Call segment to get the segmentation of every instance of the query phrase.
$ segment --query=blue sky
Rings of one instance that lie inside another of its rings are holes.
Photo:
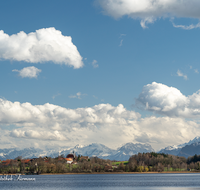
[[[100,1],[89,0],[85,1],[77,0],[41,1],[9,0],[1,3],[0,12],[0,68],[1,85],[0,96],[1,100],[0,111],[1,115],[0,120],[1,135],[0,140],[1,147],[58,146],[72,146],[78,144],[88,144],[94,142],[102,143],[110,147],[117,147],[127,142],[142,143],[149,143],[157,150],[162,147],[186,142],[200,134],[199,127],[200,107],[199,82],[199,30],[200,26],[199,1],[193,0],[189,3],[185,0],[181,2],[177,1],[158,1],[154,4],[149,0],[104,0]],[[33,38],[29,40],[30,32]]]

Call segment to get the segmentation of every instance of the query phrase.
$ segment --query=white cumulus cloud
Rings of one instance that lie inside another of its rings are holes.
[[[50,27],[52,28],[45,28],[37,30],[28,34],[22,31],[16,34],[10,36],[0,29],[0,58],[8,60],[23,61],[33,63],[38,63],[51,61],[57,64],[63,64],[71,66],[75,68],[81,68],[83,65],[82,58],[76,47],[72,42],[72,38],[70,36],[66,36],[62,35],[61,31],[54,29],[56,28]]]
[[[21,76],[23,78],[27,77],[30,78],[37,78],[39,74],[41,71],[41,70],[33,66],[29,66],[31,67],[26,67],[20,70],[15,69],[11,71],[16,72],[20,73],[19,74],[19,76]]]
[[[153,146],[155,150],[158,150],[164,147],[171,145],[176,145],[187,142],[200,134],[199,129],[200,125],[192,121],[188,121],[185,119],[180,118],[160,117],[151,116],[151,117],[142,118],[133,124],[133,126],[137,126],[139,128],[136,128],[138,132],[136,133],[134,138],[139,142],[147,142]]]
[[[146,24],[151,23],[152,23],[158,18],[165,17],[163,18],[167,17],[174,18],[172,17],[187,18],[194,18],[199,19],[200,17],[200,1],[198,0],[97,0],[104,10],[106,14],[113,16],[114,18],[118,18],[123,16],[126,15],[134,19],[140,19],[141,21],[141,26],[146,29]],[[200,25],[199,24],[195,25],[191,25],[187,27],[182,25],[175,25],[174,23],[174,26],[179,27],[185,29],[191,29],[195,28],[200,27]]]
[[[196,118],[200,118],[200,90],[199,90],[195,93],[189,96],[186,96],[181,93],[178,89],[173,87],[169,87],[166,85],[160,83],[152,82],[154,83],[150,84],[144,86],[142,91],[139,96],[136,100],[136,105],[141,106],[147,110],[156,112],[157,113],[166,115],[171,117],[175,117]]]
[[[69,109],[55,105],[47,103],[43,105],[33,105],[29,103],[10,102],[9,100],[0,99],[0,124],[12,124],[20,126],[46,126],[47,128],[58,129],[69,127],[70,130],[72,126],[81,127],[85,127],[89,122],[89,126],[93,125],[96,123],[100,124],[103,123],[122,123],[126,122],[126,119],[135,119],[141,116],[140,114],[133,111],[127,111],[121,103],[116,107],[114,107],[109,104],[100,104],[93,107],[85,108]]]
[[[68,140],[61,132],[57,131],[50,132],[48,131],[38,131],[34,130],[36,131],[30,129],[28,130],[15,130],[17,129],[13,130],[10,134],[10,136],[20,138],[30,138],[34,139],[49,140]]]

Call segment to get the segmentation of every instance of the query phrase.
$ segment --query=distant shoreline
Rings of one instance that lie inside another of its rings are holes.
[[[41,175],[82,175],[97,174],[171,174],[186,173],[200,173],[200,170],[199,172],[197,171],[198,172],[191,171],[193,172],[187,171],[169,171],[165,172],[100,172],[84,173],[48,173],[38,174]]]
[[[197,172],[193,171],[165,171],[163,172],[100,172],[84,173],[48,173],[38,174],[41,175],[84,175],[99,174],[179,174],[184,173],[182,174],[186,173],[184,174],[196,173],[200,173],[200,171],[195,171]],[[19,173],[15,174],[0,174],[0,176],[3,175],[19,175]],[[20,174],[23,175],[27,175],[25,174]]]

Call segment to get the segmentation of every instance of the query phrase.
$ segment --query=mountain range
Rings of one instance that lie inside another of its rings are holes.
[[[94,143],[92,143],[92,144],[84,146],[85,145],[79,145],[79,144],[74,147],[61,147],[54,149],[47,149],[43,150],[38,148],[32,148],[34,147],[22,149],[16,148],[4,149],[0,149],[0,160],[13,159],[14,159],[19,156],[23,158],[31,158],[42,157],[46,156],[54,158],[60,156],[58,155],[63,155],[65,156],[70,153],[75,152],[76,155],[80,155],[92,157],[98,157],[104,159],[116,160],[121,161],[128,160],[131,156],[140,152],[143,153],[150,152],[154,152],[154,149],[149,144],[133,143],[128,143],[116,149],[112,149],[102,144]],[[174,155],[179,156],[183,156],[187,158],[196,154],[199,155],[200,153],[200,137],[197,137],[184,144],[169,146],[161,150],[157,153],[162,153]]]
[[[137,143],[137,144],[132,143],[128,143],[117,149],[111,149],[104,145],[96,143],[92,143],[92,144],[85,146],[81,145],[77,145],[74,147],[64,147],[54,150],[50,149],[46,150],[38,149],[32,147],[30,148],[21,149],[21,150],[16,148],[6,149],[0,149],[0,159],[3,160],[10,159],[14,159],[19,156],[22,156],[22,158],[31,158],[47,156],[50,157],[58,157],[59,155],[63,155],[65,156],[70,153],[75,152],[76,155],[80,155],[92,157],[98,157],[104,159],[117,160],[119,161],[128,160],[130,156],[131,156],[138,153],[139,152],[152,152],[155,150],[148,144],[141,144]]]

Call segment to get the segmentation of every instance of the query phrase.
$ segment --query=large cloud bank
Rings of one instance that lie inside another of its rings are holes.
[[[127,111],[121,103],[116,107],[114,107],[109,104],[100,104],[90,108],[85,108],[69,109],[48,103],[43,105],[33,105],[29,103],[24,103],[14,102],[14,103],[7,100],[0,99],[0,124],[13,124],[21,126],[42,126],[46,125],[48,128],[57,129],[61,129],[62,127],[70,129],[74,127],[77,128],[81,128],[89,125],[91,128],[95,124],[101,125],[102,124],[127,124],[127,120],[131,120],[136,119],[141,115],[133,111]]]
[[[196,118],[200,118],[200,90],[193,94],[194,95],[187,96],[183,95],[179,90],[173,87],[169,87],[163,84],[154,82],[150,84],[144,86],[142,91],[136,101],[137,105],[141,106],[147,110],[156,112],[157,113],[166,115],[172,117]]]
[[[33,63],[46,62],[51,61],[57,64],[63,64],[71,66],[75,68],[79,68],[83,66],[82,58],[76,47],[72,42],[72,38],[69,36],[63,36],[61,32],[52,27],[53,28],[45,28],[37,30],[28,34],[22,31],[16,34],[10,36],[0,29],[0,58],[8,60],[23,61]]]
[[[195,18],[199,19],[200,17],[200,1],[198,0],[98,0],[99,3],[105,11],[105,13],[117,18],[127,15],[132,18],[137,19],[141,19],[141,25],[144,29],[146,27],[145,23],[150,23],[154,22],[157,18],[164,17],[176,17]],[[184,28],[187,29],[193,29],[191,28]]]
[[[199,130],[199,126],[197,123],[180,118],[170,118],[166,116],[157,118],[153,116],[151,117],[141,118],[139,113],[125,109],[122,103],[115,107],[109,104],[101,104],[90,107],[73,109],[69,109],[48,103],[43,105],[33,105],[29,103],[12,102],[4,99],[0,99],[0,143],[2,147],[8,147],[13,144],[23,147],[29,147],[38,142],[42,146],[49,145],[56,142],[58,146],[73,146],[79,143],[82,144],[87,144],[95,142],[104,144],[111,147],[117,147],[125,143],[130,142],[149,143],[156,149],[162,148],[169,145],[178,144],[188,141],[198,135],[200,135]]]
[[[34,105],[27,103],[11,102],[7,100],[0,99],[0,126],[9,125],[14,125],[18,128],[11,131],[10,136],[15,137],[23,138],[27,138],[49,140],[56,140],[61,141],[69,139],[74,142],[76,138],[77,139],[81,138],[86,139],[92,132],[97,133],[105,127],[107,131],[106,127],[113,126],[129,125],[129,122],[136,119],[140,117],[140,114],[133,111],[128,111],[120,104],[116,107],[114,107],[109,104],[100,104],[93,107],[87,108],[69,109],[48,103],[44,105]],[[95,138],[95,136],[91,138]]]

